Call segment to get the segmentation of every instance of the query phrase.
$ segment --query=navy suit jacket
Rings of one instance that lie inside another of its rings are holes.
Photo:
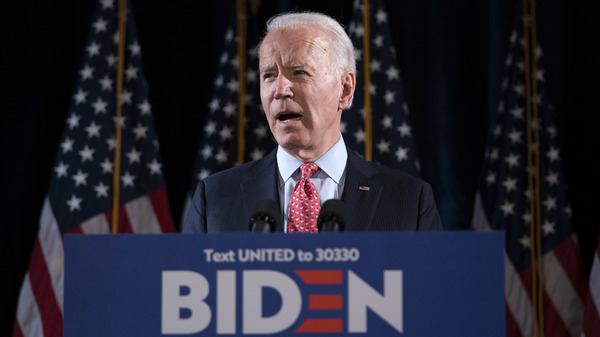
[[[442,226],[430,185],[407,174],[364,160],[352,151],[348,151],[345,182],[341,200],[345,203],[346,221],[345,231],[435,230],[441,230]],[[249,232],[249,221],[259,202],[265,199],[271,199],[280,204],[278,186],[278,171],[276,159],[276,149],[264,158],[211,175],[198,183],[189,210],[182,227],[183,233],[206,232]],[[283,231],[283,224],[279,224],[277,231]],[[358,188],[361,186],[369,187],[368,190]]]

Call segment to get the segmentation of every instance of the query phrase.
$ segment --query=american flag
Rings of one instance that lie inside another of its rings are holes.
[[[502,95],[493,127],[488,140],[481,179],[476,197],[473,218],[473,227],[478,230],[504,230],[506,234],[505,257],[505,291],[507,311],[507,336],[581,336],[583,310],[586,288],[576,235],[571,225],[571,212],[561,166],[561,158],[553,110],[547,99],[541,47],[532,43],[533,37],[524,28],[531,27],[531,17],[523,15],[521,5],[519,10],[516,29],[512,32],[502,89]]]
[[[413,138],[411,125],[409,119],[409,111],[405,100],[399,68],[396,61],[396,53],[390,31],[388,14],[385,9],[384,0],[375,0],[369,1],[369,22],[367,26],[363,21],[363,1],[355,0],[353,6],[353,16],[348,27],[348,33],[354,45],[358,71],[356,88],[352,108],[342,113],[342,133],[347,146],[362,156],[365,157],[365,141],[370,138],[372,142],[372,161],[380,163],[389,167],[396,168],[419,177],[420,167]],[[365,80],[363,64],[368,63],[370,78],[370,85],[372,133],[368,133],[365,127]],[[370,57],[366,59],[363,46],[363,37],[366,32],[365,27],[369,27],[369,43]]]
[[[100,0],[97,5],[90,29],[60,144],[56,155],[49,188],[40,217],[39,228],[28,271],[24,279],[20,293],[13,336],[62,336],[64,257],[63,235],[67,233],[110,233],[112,220],[114,153],[118,144],[115,136],[116,122],[122,127],[121,149],[122,157],[119,174],[120,186],[120,205],[118,219],[118,233],[150,233],[171,232],[175,230],[169,211],[157,139],[155,133],[136,28],[130,4],[126,24],[123,88],[121,92],[122,114],[120,120],[115,115],[119,32],[118,34],[117,5],[114,0]]]
[[[588,337],[600,336],[600,234],[599,232],[598,242],[595,254],[589,279],[589,286],[590,290],[586,299],[586,304],[584,320],[583,336]]]
[[[244,108],[245,106],[244,131],[244,162],[260,159],[274,149],[276,144],[264,115],[260,99],[257,44],[259,40],[258,35],[258,27],[255,17],[251,11],[246,11],[246,24],[245,76],[240,80],[238,76],[238,55],[237,18],[233,10],[224,39],[224,47],[218,62],[217,77],[214,81],[213,94],[208,106],[207,119],[199,143],[197,155],[195,160],[194,175],[187,201],[188,206],[191,197],[199,180],[219,171],[236,166],[238,162],[237,155],[239,150],[238,139],[239,97],[240,81],[244,81],[245,87]]]

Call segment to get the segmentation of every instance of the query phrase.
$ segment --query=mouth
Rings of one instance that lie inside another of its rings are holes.
[[[290,112],[284,112],[277,115],[277,121],[282,122],[290,122],[298,120],[303,116],[301,115],[296,113]]]

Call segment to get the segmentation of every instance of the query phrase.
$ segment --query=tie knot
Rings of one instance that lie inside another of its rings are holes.
[[[307,179],[309,179],[319,168],[316,164],[312,163],[306,163],[302,165],[301,164],[300,170],[301,168],[302,178]]]

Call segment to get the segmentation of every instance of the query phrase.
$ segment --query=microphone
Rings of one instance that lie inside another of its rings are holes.
[[[263,233],[274,232],[277,228],[280,216],[279,204],[272,200],[266,199],[259,202],[257,207],[255,211],[250,219],[249,226],[251,232],[256,232]]]
[[[317,220],[317,224],[318,232],[337,232],[344,231],[345,223],[345,209],[344,204],[341,200],[335,199],[331,199],[324,202],[322,206]]]

